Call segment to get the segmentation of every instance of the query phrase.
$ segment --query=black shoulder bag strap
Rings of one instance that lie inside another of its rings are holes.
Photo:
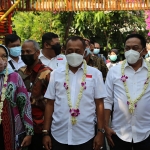
[[[11,60],[8,61],[13,70],[16,71],[16,69],[13,64]]]

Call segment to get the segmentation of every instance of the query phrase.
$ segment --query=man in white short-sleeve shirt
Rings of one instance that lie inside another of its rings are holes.
[[[119,64],[111,68],[107,75],[106,82],[106,86],[107,96],[104,101],[105,107],[105,114],[106,126],[105,128],[106,132],[106,136],[110,145],[110,150],[150,150],[150,107],[149,109],[150,103],[150,84],[149,86],[150,78],[150,64],[143,59],[143,57],[146,53],[146,41],[144,37],[138,34],[131,34],[126,37],[125,44],[125,56],[126,60]],[[111,129],[109,126],[109,119],[112,111],[112,118]]]
[[[22,60],[20,54],[21,56],[21,39],[18,35],[14,34],[9,34],[5,36],[5,46],[8,48],[9,52],[8,65],[7,67],[14,70],[14,71],[18,71],[18,69],[26,65],[24,63]]]
[[[55,69],[59,67],[67,65],[66,64],[66,59],[65,55],[61,54],[61,47],[59,39],[57,34],[50,32],[45,33],[42,37],[42,50],[40,52],[39,58],[43,64],[48,66],[52,69],[54,70]]]
[[[66,45],[66,57],[68,64],[68,68],[65,66],[55,70],[52,72],[50,80],[45,96],[48,100],[45,112],[45,120],[43,130],[43,142],[44,146],[47,150],[51,148],[54,150],[62,149],[60,150],[97,150],[102,149],[104,136],[104,109],[103,98],[106,96],[105,91],[105,87],[103,81],[102,73],[95,68],[86,65],[86,61],[83,58],[85,47],[85,43],[82,38],[77,36],[73,36],[67,40]],[[95,137],[95,118],[97,117],[97,133]],[[48,135],[49,130],[51,130],[51,139]]]

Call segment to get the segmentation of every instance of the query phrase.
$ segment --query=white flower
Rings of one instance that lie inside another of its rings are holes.
[[[67,63],[66,66],[66,73],[65,71],[66,79],[65,77],[66,82],[65,82],[68,87],[66,90],[68,101],[68,106],[71,108],[69,109],[73,109],[75,108],[72,108],[71,98],[70,94],[69,79],[69,67]],[[83,91],[85,88],[81,86],[79,92],[76,103],[75,107],[77,107],[75,109],[79,109],[79,107],[80,101],[82,97]],[[83,72],[82,80],[81,83],[85,83],[87,71],[87,65],[85,60],[83,60],[84,67]],[[76,117],[73,117],[72,115],[71,120],[71,121],[73,125],[77,123],[77,121]]]
[[[127,98],[129,103],[128,102],[129,108],[129,112],[132,114],[134,112],[135,108],[137,105],[137,103],[142,97],[144,95],[149,84],[144,84],[144,86],[142,91],[139,95],[135,100],[131,100],[131,97],[130,97],[128,88],[126,82],[123,82],[123,83],[125,90]],[[147,81],[145,82],[149,83],[150,81],[150,65],[148,61],[145,61],[148,67]],[[125,71],[124,66],[125,68],[126,59],[122,64],[121,68],[121,72],[123,76],[125,74],[124,69]]]

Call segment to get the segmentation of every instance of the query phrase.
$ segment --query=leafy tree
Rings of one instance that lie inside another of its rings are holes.
[[[73,28],[75,33],[98,42],[99,42],[104,49],[104,50],[108,50],[112,48],[116,48],[123,49],[123,45],[125,37],[132,32],[137,32],[142,34],[145,36],[146,33],[145,28],[145,23],[144,12],[140,11],[99,11],[97,12],[78,12],[75,16],[72,29]]]
[[[61,38],[65,33],[64,26],[66,25],[61,21],[62,19],[60,18],[62,18],[61,14],[57,14],[48,12],[26,12],[28,13],[22,12],[17,12],[14,16],[12,20],[13,20],[13,31],[14,29],[21,38],[22,40],[23,41],[27,39],[31,39],[35,40],[40,43],[41,41],[42,35],[47,32],[53,32],[57,33]]]
[[[99,42],[102,47],[106,52],[112,48],[118,48],[121,50],[120,53],[123,53],[123,45],[125,37],[129,34],[133,32],[137,32],[143,34],[144,36],[148,33],[145,29],[146,24],[145,23],[145,15],[143,11],[88,11],[82,12],[30,12],[26,13],[22,12],[18,12],[14,15],[13,20],[13,28],[22,39],[22,40],[29,39],[33,39],[41,43],[41,37],[44,33],[49,31],[54,32],[58,34],[62,43],[67,36],[76,34],[93,40]]]

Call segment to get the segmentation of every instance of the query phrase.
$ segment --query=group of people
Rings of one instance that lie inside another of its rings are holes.
[[[88,40],[78,36],[73,36],[67,39],[64,47],[65,56],[61,52],[61,47],[58,35],[49,31],[42,36],[42,50],[36,41],[32,40],[27,40],[21,43],[20,37],[14,34],[7,35],[5,38],[5,46],[0,44],[0,89],[1,93],[0,112],[0,146],[2,150],[40,150],[44,149],[49,150],[93,150],[106,149],[104,142],[106,137],[111,150],[150,150],[150,112],[149,108],[150,100],[150,87],[149,83],[150,79],[150,66],[149,62],[142,58],[147,54],[146,41],[144,37],[138,34],[131,34],[126,37],[124,45],[124,54],[126,59],[121,62],[118,57],[119,49],[112,49],[109,55],[109,60],[108,64],[104,56],[100,54],[100,46],[97,42],[93,44]]]

